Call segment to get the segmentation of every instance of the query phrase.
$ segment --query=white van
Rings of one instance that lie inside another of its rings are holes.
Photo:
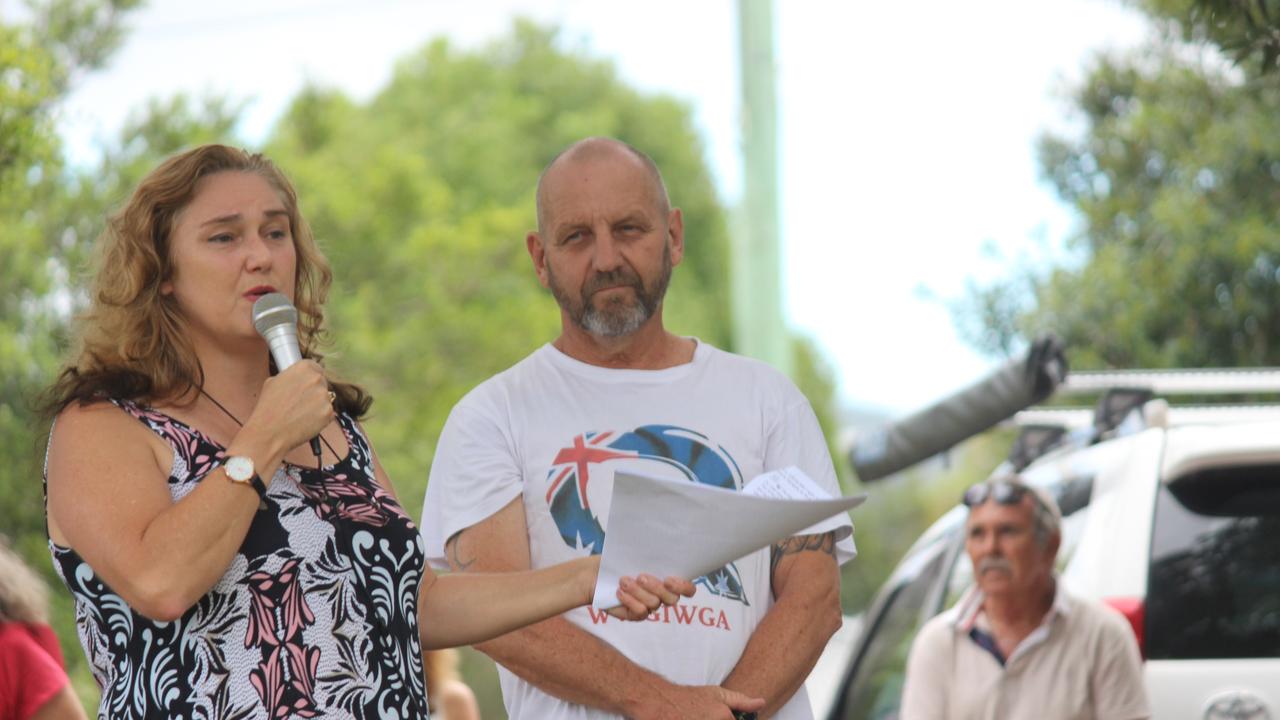
[[[1101,425],[1091,412],[1050,410],[1025,412],[1019,421],[1041,428],[1058,427],[1057,440],[1019,466],[1002,466],[995,475],[1018,469],[1029,482],[1048,488],[1058,498],[1064,514],[1063,541],[1058,561],[1062,580],[1072,593],[1106,602],[1128,618],[1142,650],[1153,713],[1158,720],[1280,720],[1280,409],[1272,405],[1173,407],[1153,396],[1173,378],[1197,373],[1129,373],[1112,381],[1118,386],[1146,388],[1119,421]],[[935,523],[911,548],[865,615],[828,720],[897,718],[907,655],[914,635],[926,620],[953,604],[972,580],[970,563],[963,551],[964,508],[958,505]],[[1256,382],[1240,392],[1276,392],[1280,387],[1280,372],[1245,370]],[[1238,388],[1209,383],[1205,393]]]

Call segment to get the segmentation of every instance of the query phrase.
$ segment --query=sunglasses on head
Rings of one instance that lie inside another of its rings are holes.
[[[1028,487],[1022,484],[1005,481],[995,481],[975,484],[967,489],[962,496],[962,503],[971,509],[980,506],[990,499],[1001,505],[1017,505],[1029,491]]]

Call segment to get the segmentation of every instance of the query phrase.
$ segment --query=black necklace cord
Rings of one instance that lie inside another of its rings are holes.
[[[241,428],[244,424],[223,405],[214,398],[201,386],[197,386],[198,392],[205,397]],[[336,459],[340,459],[336,451],[326,438],[322,434],[318,437]],[[317,451],[315,454],[316,460],[316,469],[322,471],[323,465],[321,452]]]
[[[224,406],[203,389],[203,387],[197,386],[198,392],[205,397],[239,426],[243,428],[243,423]],[[322,460],[321,456],[317,454],[317,465],[316,470],[321,475],[336,480],[336,477],[323,469]],[[336,451],[326,438],[320,435],[320,439],[333,455],[335,458],[339,457]],[[385,509],[384,504],[375,492],[370,499],[381,509]]]

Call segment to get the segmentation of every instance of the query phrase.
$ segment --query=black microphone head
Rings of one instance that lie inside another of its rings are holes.
[[[257,332],[265,337],[270,329],[279,325],[296,326],[298,318],[297,311],[288,298],[281,293],[273,292],[262,296],[255,301],[252,311],[253,322]]]

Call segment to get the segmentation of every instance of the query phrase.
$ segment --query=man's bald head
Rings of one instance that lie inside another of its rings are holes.
[[[652,193],[663,218],[670,212],[670,201],[661,173],[656,164],[648,155],[627,143],[609,137],[590,137],[574,143],[557,154],[542,171],[537,186],[536,208],[539,233],[544,235],[548,232],[547,221],[549,206],[549,195],[554,189],[556,173],[561,169],[582,162],[617,158],[620,162],[636,162],[652,180]]]

